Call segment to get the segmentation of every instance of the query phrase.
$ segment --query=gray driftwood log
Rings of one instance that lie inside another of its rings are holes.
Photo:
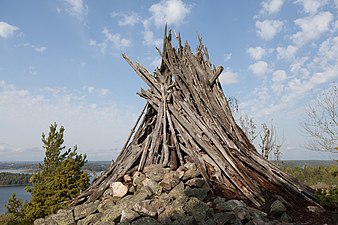
[[[123,53],[124,58],[149,87],[149,90],[141,90],[138,94],[147,100],[146,105],[130,134],[126,143],[118,157],[102,175],[93,182],[89,189],[73,200],[72,204],[76,205],[86,202],[92,202],[101,198],[103,193],[112,182],[122,179],[124,175],[137,170],[142,171],[145,166],[152,164],[158,164],[175,169],[189,160],[197,164],[202,175],[215,194],[223,197],[243,199],[255,207],[264,208],[276,195],[281,196],[292,207],[318,205],[313,199],[313,190],[299,182],[259,155],[255,148],[234,120],[227,101],[218,78],[224,68],[213,66],[210,61],[207,49],[199,37],[199,43],[194,54],[188,43],[182,45],[180,36],[175,34],[179,47],[173,47],[171,32],[165,31],[163,49],[162,51],[158,50],[162,57],[161,66],[155,70],[154,74],[149,73],[142,65],[133,62]]]

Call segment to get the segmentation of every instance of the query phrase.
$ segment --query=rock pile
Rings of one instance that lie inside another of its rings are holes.
[[[191,224],[206,224],[210,225],[227,224],[240,224],[255,225],[284,224],[290,222],[290,218],[286,212],[286,207],[281,200],[276,200],[271,206],[270,212],[266,213],[250,207],[243,202],[238,200],[228,200],[213,195],[196,167],[194,163],[188,163],[183,166],[179,167],[176,171],[172,171],[168,168],[164,168],[160,165],[152,165],[145,168],[143,172],[137,171],[125,176],[121,182],[113,182],[105,192],[101,200],[76,206],[70,209],[60,210],[55,214],[43,219],[39,219],[34,222],[35,225],[50,224],[68,224],[86,225],[93,224],[99,225],[108,224],[146,224],[150,225],[163,224],[182,224],[186,225]]]

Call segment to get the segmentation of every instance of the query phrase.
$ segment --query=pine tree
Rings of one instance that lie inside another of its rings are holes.
[[[7,221],[5,221],[5,224],[8,225],[24,225],[29,224],[25,219],[23,212],[23,211],[26,206],[26,201],[24,204],[21,198],[17,198],[16,195],[16,193],[12,193],[11,197],[9,199],[7,204],[5,204],[5,207],[7,211],[6,214]]]
[[[31,221],[54,213],[59,209],[66,207],[66,202],[78,195],[89,186],[89,175],[81,170],[86,162],[86,154],[77,154],[77,145],[72,149],[65,150],[65,146],[63,146],[64,138],[63,140],[64,128],[63,126],[57,131],[57,124],[55,123],[51,125],[48,137],[43,134],[42,135],[43,148],[45,149],[45,155],[44,162],[39,165],[39,172],[33,174],[30,180],[32,184],[32,188],[27,188],[27,191],[31,193],[32,197],[28,205],[25,209],[25,216]]]

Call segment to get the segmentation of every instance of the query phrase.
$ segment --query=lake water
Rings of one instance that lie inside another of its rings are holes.
[[[25,186],[0,186],[0,214],[2,214],[6,212],[5,204],[7,204],[9,199],[12,194],[12,193],[16,193],[16,197],[19,198],[20,198],[24,201],[30,200],[31,194],[25,191]]]

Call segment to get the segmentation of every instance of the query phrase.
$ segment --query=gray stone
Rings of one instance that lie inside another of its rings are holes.
[[[250,220],[251,218],[251,217],[248,211],[245,207],[238,207],[236,208],[235,208],[234,212],[236,216],[236,218],[240,219],[241,221],[246,220]]]
[[[235,215],[233,213],[223,212],[219,212],[221,213],[217,213],[213,215],[214,219],[214,222],[215,220],[216,224],[221,225],[227,224],[230,221],[234,219],[235,219]]]
[[[107,198],[102,201],[101,202],[98,206],[98,211],[101,212],[105,211],[109,208],[110,208],[115,205],[116,201],[116,199],[113,199],[112,195],[110,198]]]
[[[285,211],[286,213],[286,208],[284,204],[279,200],[276,200],[272,203],[270,211],[270,215],[274,217],[280,217]]]
[[[159,183],[162,188],[166,191],[170,191],[173,188],[178,184],[180,183],[180,181],[178,173],[171,171],[170,172],[170,173],[165,174],[161,182]]]
[[[189,169],[186,171],[185,172],[182,178],[183,181],[187,181],[188,180],[196,177],[200,175],[200,172],[196,169]]]
[[[88,225],[93,224],[99,221],[101,216],[101,213],[96,213],[94,214],[90,214],[92,215],[87,216],[84,218],[78,221],[77,220],[77,225]]]
[[[185,184],[191,187],[196,187],[200,188],[201,187],[205,184],[205,180],[202,178],[193,178],[189,180],[188,180]]]
[[[89,203],[86,203],[75,207],[74,210],[74,216],[75,220],[78,220],[87,216],[97,211],[98,210],[98,206],[100,202],[97,199],[97,201]]]
[[[191,225],[196,224],[196,221],[194,217],[192,216],[181,216],[183,217],[179,217],[175,222],[181,225]],[[203,224],[204,220],[203,222],[201,221],[197,221],[201,223],[199,224]]]
[[[73,215],[73,211],[71,210],[60,209],[56,214],[54,214],[49,217],[51,220],[56,222],[56,224],[61,225],[68,225],[75,224],[75,221]]]
[[[126,186],[120,182],[112,182],[114,183],[110,184],[110,187],[113,191],[113,197],[121,198],[125,196],[128,192],[128,187]]]
[[[281,221],[287,223],[293,222],[292,221],[292,220],[290,216],[285,212],[281,215],[280,220]]]
[[[131,182],[132,181],[132,177],[128,174],[126,174],[126,176],[125,174],[123,178],[124,182]]]
[[[261,218],[256,217],[252,219],[252,223],[255,225],[267,225],[266,222],[268,221],[266,221]]]
[[[130,209],[123,209],[121,213],[121,217],[120,221],[121,223],[124,222],[131,222],[141,216],[136,212]]]
[[[215,205],[215,207],[216,209],[224,211],[232,211],[236,209],[238,207],[245,207],[246,205],[242,202],[238,200],[229,200],[227,201],[226,199],[219,197],[218,197],[213,201]]]
[[[138,186],[142,185],[143,180],[147,177],[142,173],[138,171],[136,171],[133,176],[133,184],[134,186]]]
[[[202,201],[206,198],[208,191],[207,189],[201,188],[194,188],[186,187],[185,190],[185,194],[190,197],[196,197],[200,200]]]
[[[171,170],[168,168],[162,168],[164,167],[160,164],[152,164],[154,165],[150,165],[144,168],[144,170],[143,170],[146,176],[147,177],[157,182],[159,182],[163,179],[164,175],[168,173]]]
[[[191,197],[185,204],[184,206],[184,210],[190,215],[194,217],[196,221],[201,221],[206,219],[209,208],[206,204],[195,197]]]
[[[144,179],[142,183],[144,187],[145,186],[148,186],[155,195],[160,195],[162,192],[162,188],[159,183],[155,182],[155,181],[148,178]]]
[[[57,223],[50,218],[40,218],[34,221],[34,225],[57,225]]]
[[[169,196],[176,198],[174,199],[181,197],[183,195],[185,195],[184,190],[184,184],[185,183],[181,182],[173,188],[169,193]]]
[[[130,195],[126,196],[119,201],[114,205],[108,208],[104,211],[102,213],[101,221],[107,223],[116,222],[115,220],[121,216],[122,210],[129,209],[131,209],[135,203],[144,200],[152,194],[149,188],[145,187],[142,187],[141,189],[137,191],[134,195]]]
[[[156,211],[158,215],[162,213],[171,203],[172,199],[167,193],[163,193],[163,194],[159,196],[156,198],[154,198],[150,204]]]
[[[133,206],[134,211],[142,215],[154,217],[157,215],[157,211],[150,205],[150,200],[144,200],[137,203]]]
[[[136,220],[131,223],[133,225],[160,225],[160,223],[153,218],[149,217],[142,217]]]

